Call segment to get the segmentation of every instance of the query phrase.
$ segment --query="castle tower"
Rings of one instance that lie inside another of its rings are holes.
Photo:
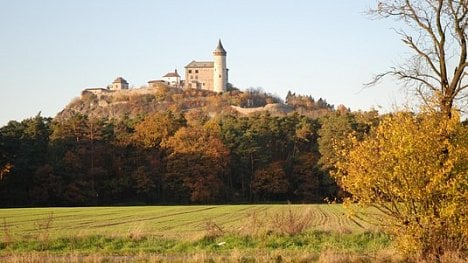
[[[219,40],[217,48],[213,51],[214,58],[213,73],[213,91],[218,92],[224,92],[227,90],[228,74],[228,70],[226,66],[226,56],[227,52],[225,50],[222,45],[221,40]]]
[[[117,77],[113,82],[110,88],[110,90],[119,90],[128,89],[129,84],[128,83],[124,78],[120,77]]]

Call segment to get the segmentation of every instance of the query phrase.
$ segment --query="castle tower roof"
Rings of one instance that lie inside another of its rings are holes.
[[[219,40],[218,45],[214,51],[213,52],[214,55],[219,55],[226,56],[227,53],[223,46],[221,42],[221,40]]]
[[[119,83],[128,84],[128,83],[124,78],[120,77],[116,78],[113,82],[114,83]]]

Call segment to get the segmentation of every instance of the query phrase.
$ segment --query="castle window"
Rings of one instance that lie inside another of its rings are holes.
[[[219,75],[219,78],[221,78],[221,75]]]
[[[192,73],[192,70],[188,70],[188,73]]]
[[[198,79],[198,75],[197,76],[196,74],[195,79]]]
[[[195,73],[198,73],[198,70],[195,70]]]
[[[193,79],[193,74],[191,77],[190,75],[190,79]]]

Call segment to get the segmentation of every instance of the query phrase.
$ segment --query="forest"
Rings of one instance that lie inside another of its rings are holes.
[[[0,165],[9,171],[0,179],[0,206],[5,207],[44,206],[76,206],[120,204],[206,204],[267,202],[318,203],[341,198],[343,194],[329,175],[330,164],[334,162],[333,138],[342,138],[351,131],[363,134],[379,122],[377,111],[351,113],[346,110],[334,111],[330,105],[323,103],[327,111],[318,118],[307,117],[296,112],[283,116],[275,116],[266,111],[247,116],[225,113],[210,117],[207,112],[199,108],[182,111],[169,110],[141,113],[134,117],[127,115],[118,119],[106,116],[99,118],[76,112],[64,118],[48,118],[40,115],[20,121],[11,121],[0,129]],[[289,101],[303,101],[312,97],[289,95]]]

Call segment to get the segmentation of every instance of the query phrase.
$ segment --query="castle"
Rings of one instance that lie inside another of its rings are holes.
[[[193,61],[185,66],[185,79],[184,88],[202,89],[209,90],[217,92],[224,92],[227,90],[228,74],[228,70],[226,66],[226,52],[220,40],[219,39],[218,45],[213,52],[214,57],[214,61]]]
[[[170,72],[165,75],[159,80],[152,80],[148,81],[148,88],[155,88],[162,84],[167,86],[188,89],[202,89],[217,92],[223,92],[227,91],[228,75],[228,71],[226,63],[226,57],[227,53],[219,39],[217,47],[213,52],[214,61],[197,61],[193,60],[189,64],[185,66],[185,80],[181,80],[180,76],[177,71],[177,68],[174,72]],[[117,77],[107,88],[87,88],[81,93],[91,93],[98,94],[116,91],[125,90],[129,88],[128,82],[121,77]]]

